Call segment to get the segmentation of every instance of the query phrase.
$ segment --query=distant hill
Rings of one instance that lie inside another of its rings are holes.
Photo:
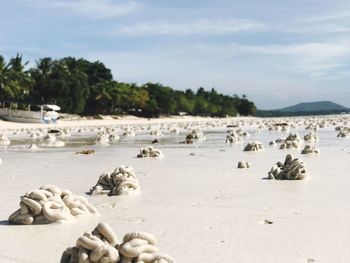
[[[347,110],[347,108],[343,106],[330,101],[320,101],[316,102],[311,102],[301,103],[291,106],[277,110],[275,111],[284,112],[308,112],[327,111],[336,111]]]
[[[349,113],[350,109],[336,103],[329,101],[320,101],[316,102],[311,102],[301,103],[291,106],[280,109],[274,110],[257,110],[257,116],[264,117],[290,116],[295,116],[316,115],[339,114],[344,112]]]

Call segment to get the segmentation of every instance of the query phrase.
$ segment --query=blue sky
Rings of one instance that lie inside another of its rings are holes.
[[[39,58],[47,56],[58,58],[66,56],[83,57],[90,60],[100,60],[112,69],[115,79],[119,81],[136,82],[140,84],[150,81],[165,84],[177,89],[197,88],[201,86],[209,89],[213,87],[226,94],[245,94],[262,109],[274,109],[301,102],[324,100],[331,100],[350,108],[350,33],[350,1],[346,0],[255,0],[235,1],[223,0],[219,1],[209,0],[146,0],[142,1],[94,0],[0,0],[0,53],[8,59],[18,52],[33,64]]]

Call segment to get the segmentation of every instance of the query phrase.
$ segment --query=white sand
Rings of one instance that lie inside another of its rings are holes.
[[[191,145],[180,145],[166,139],[155,147],[161,149],[165,156],[161,159],[136,159],[139,148],[151,140],[151,136],[128,138],[111,146],[69,146],[59,149],[47,149],[34,152],[22,151],[15,148],[0,149],[0,158],[4,161],[0,166],[1,189],[0,232],[0,262],[58,262],[63,251],[69,246],[74,245],[77,238],[85,231],[91,230],[101,221],[108,222],[121,239],[124,233],[138,230],[152,233],[158,238],[161,251],[170,254],[180,263],[198,262],[213,263],[231,262],[248,263],[350,262],[350,190],[349,163],[350,139],[336,137],[337,133],[332,126],[319,131],[320,142],[316,144],[322,153],[318,156],[301,155],[299,150],[282,150],[268,145],[269,141],[289,134],[264,129],[261,133],[253,133],[252,128],[245,127],[252,135],[239,145],[229,145],[225,143],[226,134],[222,132],[205,133],[207,140]],[[87,198],[101,213],[100,217],[84,218],[64,224],[21,226],[6,225],[8,216],[17,209],[20,195],[41,185],[54,184],[82,195],[95,184],[100,174],[115,168],[120,165],[129,165],[133,167],[140,184],[142,194],[137,196],[116,197],[100,196]],[[284,160],[286,153],[290,153],[306,162],[311,178],[301,181],[277,181],[263,180],[274,163]],[[265,147],[265,152],[242,152],[245,143],[254,140],[261,141]],[[87,121],[83,122],[63,122],[58,126],[107,125],[117,121]],[[40,125],[0,122],[0,129],[44,126]],[[83,149],[95,149],[95,155],[75,155],[76,150]],[[236,166],[239,160],[249,161],[253,167],[239,170]],[[121,124],[146,123],[150,121],[139,120],[117,120]],[[310,133],[302,127],[296,130],[302,135]],[[274,224],[263,224],[264,220],[271,220]],[[159,122],[170,122],[174,119],[166,119]],[[186,135],[179,134],[178,141]]]

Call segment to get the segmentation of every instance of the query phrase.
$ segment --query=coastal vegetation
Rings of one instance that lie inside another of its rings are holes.
[[[99,61],[91,62],[82,58],[66,57],[60,59],[42,58],[36,61],[35,65],[27,69],[28,63],[24,61],[21,55],[18,54],[7,62],[0,54],[0,100],[25,100],[43,103],[53,103],[59,105],[63,112],[84,115],[109,114],[132,114],[141,116],[154,117],[161,115],[170,115],[184,113],[192,115],[211,116],[220,116],[253,115],[257,112],[253,102],[247,99],[245,95],[241,97],[237,95],[226,95],[218,93],[214,87],[209,90],[199,87],[195,92],[191,89],[177,90],[159,83],[146,83],[142,85],[131,83],[120,82],[114,79],[111,70]]]

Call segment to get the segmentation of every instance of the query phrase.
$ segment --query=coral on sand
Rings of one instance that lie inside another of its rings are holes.
[[[303,141],[303,139],[296,133],[292,133],[283,141],[282,142],[280,146],[280,149],[291,149],[296,148],[296,149],[300,147],[300,145]]]
[[[76,243],[76,246],[67,248],[62,255],[60,263],[78,263],[85,262],[108,263],[131,263],[135,262],[140,263],[175,263],[174,259],[166,254],[160,253],[156,245],[157,241],[153,235],[145,232],[133,232],[126,234],[123,238],[122,242],[119,242],[117,236],[109,225],[105,223],[99,223],[97,227],[91,232],[85,232],[83,236],[79,237]]]
[[[132,193],[138,193],[140,188],[133,169],[132,167],[124,166],[120,166],[110,173],[105,173],[100,176],[96,185],[91,188],[89,193],[95,195],[101,194],[116,195],[128,195]]]
[[[102,263],[105,262],[110,263],[119,262],[120,258],[119,253],[116,246],[119,243],[117,238],[110,226],[104,223],[100,223],[92,232],[85,232],[82,236],[77,239],[75,247],[70,247],[65,250],[62,255],[60,263],[65,263],[98,262]]]
[[[292,155],[288,154],[285,159],[285,163],[278,162],[274,165],[268,173],[268,179],[285,180],[301,180],[305,178],[308,174],[307,170],[304,163],[299,159],[297,158],[293,158]]]
[[[251,164],[248,162],[243,161],[239,161],[237,165],[237,168],[243,169],[248,168],[250,168]]]
[[[243,150],[244,151],[264,151],[264,147],[262,143],[257,141],[252,141],[254,142],[249,142],[245,147]]]
[[[317,154],[321,152],[314,146],[308,145],[307,144],[301,152],[301,154]]]
[[[40,149],[36,144],[32,144],[28,146],[27,149],[28,149],[32,151],[36,151]]]
[[[0,146],[7,146],[11,144],[11,142],[7,136],[3,134],[0,134]]]
[[[344,130],[340,130],[340,131],[337,136],[337,137],[346,138],[350,136],[350,134],[349,130],[343,129]]]
[[[305,142],[312,142],[310,143],[314,142],[318,142],[319,138],[318,137],[315,133],[310,133],[305,135],[304,134],[304,138]]]
[[[45,143],[44,143],[39,146],[44,147],[63,147],[65,146],[65,142],[60,140],[57,140],[55,133],[49,133],[44,137]]]
[[[94,206],[90,204],[84,196],[74,195],[71,191],[63,189],[63,190],[53,185],[46,185],[27,193],[20,197],[20,209],[17,210],[9,216],[9,223],[14,224],[23,224],[27,225],[34,224],[45,224],[55,222],[63,222],[69,220],[74,217],[81,215],[98,214],[98,212]]]
[[[95,140],[96,144],[103,145],[108,145],[110,141],[109,138],[108,134],[104,132],[100,132],[96,135]]]
[[[137,156],[137,158],[155,157],[163,157],[163,152],[162,154],[161,150],[157,149],[152,146],[147,146],[140,149],[140,152]]]
[[[206,138],[201,130],[197,129],[193,129],[191,132],[186,135],[185,142],[187,144],[191,144],[195,141],[202,141],[206,139]]]
[[[226,137],[226,143],[231,143],[231,144],[235,143],[239,143],[243,142],[243,141],[240,136],[236,133],[234,132],[230,132]]]

